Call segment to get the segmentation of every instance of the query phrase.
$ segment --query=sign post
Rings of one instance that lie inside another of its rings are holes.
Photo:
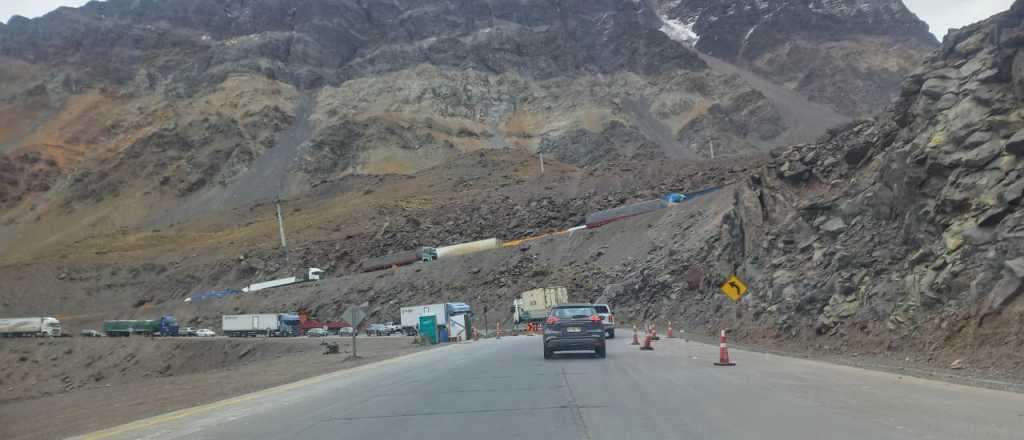
[[[343,319],[347,321],[353,325],[352,343],[353,349],[350,359],[358,359],[357,350],[357,340],[356,338],[363,323],[366,317],[368,308],[368,301],[358,306],[350,306],[343,314]]]
[[[747,292],[749,290],[747,285],[735,275],[732,275],[720,288],[723,293],[733,301],[736,302],[740,300]]]

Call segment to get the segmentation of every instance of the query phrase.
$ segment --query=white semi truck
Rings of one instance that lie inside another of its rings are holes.
[[[51,317],[28,317],[26,318],[18,318],[0,319],[0,336],[5,337],[23,337],[27,336],[50,337],[60,337],[62,334],[62,326],[58,319]]]
[[[283,336],[297,336],[299,332],[299,318],[297,314],[287,313],[272,313],[268,314],[258,314],[226,315],[222,316],[222,333],[228,337]]]
[[[267,289],[279,287],[310,281],[315,281],[320,280],[324,272],[322,269],[314,268],[307,268],[301,277],[291,277],[279,279],[256,283],[247,286],[242,289],[242,293],[249,293]]]

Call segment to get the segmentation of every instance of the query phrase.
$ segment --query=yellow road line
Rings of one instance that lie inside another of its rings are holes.
[[[315,384],[339,377],[358,373],[363,370],[402,361],[425,354],[435,350],[425,350],[356,367],[326,374],[228,399],[196,407],[176,411],[162,415],[152,417],[77,437],[83,440],[97,440],[111,437],[129,432],[152,427],[199,413],[222,408],[234,405],[271,394],[280,393]],[[459,344],[453,344],[447,347],[455,346]],[[446,347],[439,347],[436,349],[442,349]]]

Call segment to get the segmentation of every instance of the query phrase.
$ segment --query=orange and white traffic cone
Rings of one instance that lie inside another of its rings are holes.
[[[497,323],[496,324],[496,339],[501,339],[502,334],[501,327],[501,323],[499,322]]]
[[[673,330],[671,321],[668,321],[667,333],[667,337],[670,339],[673,338]]]
[[[652,324],[652,340],[656,340],[654,341],[660,340],[660,339],[657,333],[657,329],[656,324]]]
[[[649,332],[646,336],[645,339],[644,343],[642,347],[639,348],[642,350],[654,350],[652,344],[651,345],[652,339],[652,333]]]
[[[638,330],[636,325],[634,323],[633,328],[633,336],[631,345],[640,345],[638,338]]]
[[[715,366],[735,366],[735,363],[730,362],[727,346],[726,339],[726,331],[723,329],[720,336],[720,358],[719,362],[714,363]]]

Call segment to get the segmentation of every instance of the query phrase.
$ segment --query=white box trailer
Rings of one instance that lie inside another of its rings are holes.
[[[419,318],[422,316],[435,315],[439,326],[447,325],[448,309],[447,304],[444,303],[440,304],[434,304],[405,307],[401,308],[401,319],[400,323],[405,334],[410,335],[414,335],[418,332],[419,324]]]
[[[314,268],[307,268],[301,277],[290,277],[262,282],[252,284],[243,288],[242,293],[249,293],[272,288],[280,287],[303,282],[320,280],[324,272],[322,269]]]
[[[222,331],[224,335],[234,337],[248,336],[269,335],[276,334],[280,329],[280,323],[279,314],[273,313],[271,314],[260,314],[226,315],[222,316]]]
[[[548,287],[527,291],[522,293],[520,298],[514,300],[513,304],[514,308],[514,322],[518,324],[524,322],[536,322],[544,320],[547,316],[550,309],[554,306],[568,303],[568,290],[564,287]]]
[[[60,321],[52,317],[27,317],[25,318],[16,318],[0,319],[0,336],[7,337],[36,336],[59,337],[62,333],[62,329]]]

